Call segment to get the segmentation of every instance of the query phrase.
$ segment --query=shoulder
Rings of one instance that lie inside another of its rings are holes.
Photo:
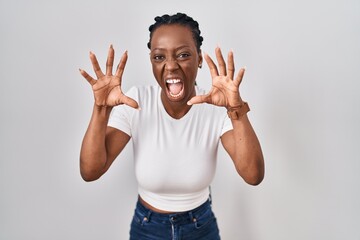
[[[159,91],[159,86],[155,85],[146,85],[142,86],[135,86],[131,87],[127,92],[126,90],[126,95],[130,96],[132,95],[136,96],[137,95],[147,94],[149,95],[154,94]]]
[[[137,101],[142,101],[142,100],[156,97],[159,90],[159,87],[155,85],[148,85],[144,86],[135,86],[131,87],[128,91],[126,91],[125,95],[132,98]]]

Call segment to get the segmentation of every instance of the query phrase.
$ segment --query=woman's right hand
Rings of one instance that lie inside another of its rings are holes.
[[[106,75],[102,72],[96,57],[94,53],[90,52],[90,59],[92,63],[97,79],[92,78],[85,70],[79,69],[81,74],[92,86],[93,91],[95,100],[95,105],[103,107],[111,107],[123,104],[127,105],[136,109],[139,109],[139,106],[137,102],[131,98],[125,96],[121,89],[122,77],[128,56],[126,51],[122,56],[119,64],[117,67],[115,75],[112,74],[114,58],[114,50],[111,44],[109,50],[106,65]]]

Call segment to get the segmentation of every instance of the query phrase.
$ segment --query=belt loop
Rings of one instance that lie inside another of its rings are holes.
[[[147,214],[144,218],[143,220],[147,222],[151,221],[150,220],[151,214],[152,216],[152,212],[150,209],[147,213]]]
[[[211,206],[212,204],[212,196],[211,187],[209,184],[209,202]]]
[[[192,215],[192,211],[189,211],[189,215],[191,222],[193,220],[194,216]]]
[[[151,214],[152,216],[152,211],[150,210],[147,215],[147,216],[150,221]]]
[[[193,221],[194,217],[193,216],[193,212],[191,211],[188,212],[189,214],[190,221]]]

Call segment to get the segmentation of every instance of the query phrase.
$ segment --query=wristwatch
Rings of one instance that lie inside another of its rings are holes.
[[[247,102],[244,102],[243,104],[239,106],[231,107],[227,108],[228,111],[227,112],[229,118],[233,120],[237,120],[241,118],[243,115],[250,111],[250,109]]]

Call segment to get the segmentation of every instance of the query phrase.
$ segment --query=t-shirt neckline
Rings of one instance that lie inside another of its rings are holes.
[[[161,92],[162,90],[160,86],[158,86],[158,105],[162,114],[163,115],[168,119],[172,121],[181,121],[185,120],[191,116],[193,115],[194,110],[197,106],[196,105],[192,105],[188,112],[182,117],[179,119],[173,118],[173,117],[169,115],[164,106],[161,99]],[[200,94],[199,93],[199,90],[197,86],[195,86],[196,95]]]

